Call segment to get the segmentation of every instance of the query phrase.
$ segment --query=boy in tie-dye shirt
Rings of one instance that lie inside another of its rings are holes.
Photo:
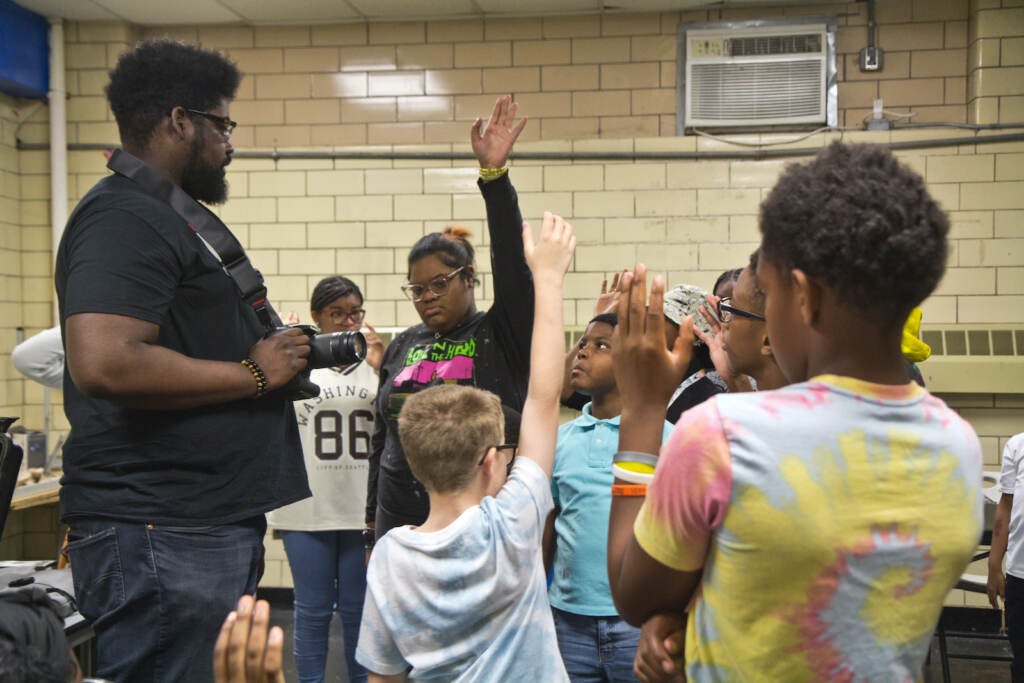
[[[688,606],[684,662],[689,681],[917,681],[943,601],[971,557],[981,532],[981,452],[975,432],[941,401],[907,380],[900,354],[902,320],[936,287],[944,269],[948,222],[917,176],[882,148],[836,144],[805,165],[789,167],[761,207],[762,242],[756,278],[766,297],[765,315],[774,354],[790,386],[776,391],[720,396],[686,413],[663,448],[645,499],[613,498],[609,539],[609,579],[619,612],[633,623],[679,621]],[[616,343],[616,374],[624,402],[619,450],[657,453],[656,404],[685,360],[685,346],[660,354],[654,344],[663,284],[654,281],[650,315],[641,315],[646,285],[642,267],[626,281],[620,316],[634,312]],[[635,663],[647,680],[660,680],[673,662],[668,652],[655,650]]]

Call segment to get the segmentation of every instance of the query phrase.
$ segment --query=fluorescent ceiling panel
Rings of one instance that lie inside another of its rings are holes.
[[[299,2],[292,2],[288,0],[218,0],[221,4],[225,5],[250,23],[259,24],[293,24],[359,20],[363,18],[349,3],[342,0],[303,0]]]
[[[549,0],[476,0],[476,4],[487,14],[516,15],[543,15],[577,13],[587,11],[595,12],[602,10],[603,0],[560,0],[556,3]]]
[[[710,2],[706,0],[605,0],[603,4],[605,9],[611,11],[645,12],[666,11],[677,11],[703,8],[713,5],[717,7],[722,7],[723,2]]]
[[[398,19],[455,16],[479,15],[479,11],[472,0],[348,0],[359,12],[369,19]]]

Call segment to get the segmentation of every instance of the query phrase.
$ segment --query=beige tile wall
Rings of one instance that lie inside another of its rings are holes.
[[[16,329],[23,324],[22,231],[19,217],[21,206],[21,176],[15,140],[16,129],[30,103],[0,94],[0,415],[9,416],[23,415],[24,406],[23,383],[9,360],[9,354],[16,341]]]
[[[240,149],[357,147],[363,145],[401,145],[405,151],[467,152],[468,127],[476,116],[486,116],[497,94],[513,90],[530,120],[518,151],[572,152],[719,151],[736,148],[712,140],[674,137],[675,30],[679,20],[700,21],[763,16],[763,8],[726,11],[509,20],[245,28],[181,27],[172,35],[227,50],[247,74],[231,113],[241,124],[232,142]],[[236,159],[230,168],[231,201],[219,210],[267,277],[275,306],[307,316],[308,291],[321,276],[342,271],[364,286],[371,323],[396,329],[416,321],[414,311],[399,292],[407,249],[418,236],[455,221],[470,227],[484,248],[483,206],[474,184],[475,169],[465,161]],[[744,160],[580,161],[515,161],[511,173],[527,218],[536,219],[545,208],[571,216],[581,243],[566,287],[569,323],[585,323],[602,278],[640,259],[671,280],[710,285],[721,270],[743,264],[758,240],[756,208],[785,162]],[[925,325],[970,322],[1024,325],[1024,144],[945,146],[900,154],[924,176],[953,218],[953,245],[946,280],[925,306]],[[914,121],[967,121],[968,0],[889,0],[878,5],[879,43],[887,53],[881,74],[865,75],[856,68],[856,54],[866,43],[864,3],[839,5],[840,123],[857,125],[880,95],[890,110],[917,112]],[[111,143],[118,137],[102,94],[107,71],[136,33],[120,23],[68,25],[69,141]],[[27,249],[19,273],[24,324],[40,328],[50,324],[47,153],[20,151],[21,229]],[[1024,428],[1024,402],[1020,395],[955,396],[954,404],[980,428],[989,466],[997,462],[1001,439]],[[102,153],[81,151],[69,155],[71,204],[105,173]],[[883,142],[972,135],[951,129],[850,135],[846,139]],[[269,543],[267,585],[291,584],[280,543]],[[41,392],[13,380],[25,394],[23,411],[41,424]],[[44,111],[21,127],[22,140],[47,141]],[[836,12],[831,5],[780,10],[790,14]],[[742,136],[745,141],[786,141],[790,136]],[[478,293],[485,307],[492,294],[487,278]],[[794,146],[822,144],[821,135]],[[57,427],[67,427],[58,409]],[[1024,95],[1024,80],[1013,91]]]
[[[1024,121],[1024,95],[1021,91],[1021,85],[1024,81],[1024,5],[1018,0],[971,0],[968,32],[967,69],[967,96],[969,117],[972,122]]]
[[[56,503],[12,511],[8,515],[0,544],[0,559],[7,560],[15,559],[24,560],[56,560],[63,537],[63,528],[58,519],[58,508]]]
[[[454,221],[472,228],[478,246],[484,246],[483,204],[475,186],[475,168],[464,161],[405,161],[236,159],[229,171],[233,199],[218,211],[247,244],[258,267],[267,277],[276,305],[306,315],[308,291],[323,274],[336,271],[355,276],[365,290],[373,320],[384,327],[403,327],[416,321],[415,311],[400,293],[408,247],[420,236]],[[583,324],[590,311],[591,299],[607,275],[640,259],[673,282],[688,281],[709,286],[723,269],[741,265],[759,240],[756,222],[758,206],[787,161],[717,160],[695,161],[516,161],[509,174],[520,194],[524,217],[535,220],[547,208],[573,218],[579,235],[579,247],[567,285],[570,323]],[[1024,324],[1024,293],[1019,272],[1024,263],[1024,182],[1014,179],[1021,171],[1024,143],[933,148],[898,154],[923,175],[952,218],[952,246],[946,277],[924,307],[926,324],[967,323]],[[562,141],[519,144],[519,150],[572,153],[600,148],[631,151],[649,149],[691,151],[714,145],[690,138],[621,140],[617,144]],[[846,133],[846,140],[886,142],[905,138],[901,133]],[[491,299],[490,283],[485,281],[480,294],[485,303]]]

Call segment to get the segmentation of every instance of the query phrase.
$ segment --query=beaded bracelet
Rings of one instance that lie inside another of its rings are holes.
[[[646,497],[647,491],[647,485],[625,484],[616,484],[611,487],[611,492],[613,497]]]
[[[249,370],[255,379],[257,388],[255,398],[260,398],[266,393],[268,385],[268,381],[266,376],[262,369],[250,356],[240,361],[241,364]]]
[[[485,184],[504,175],[508,172],[508,165],[497,168],[479,168],[479,177]]]

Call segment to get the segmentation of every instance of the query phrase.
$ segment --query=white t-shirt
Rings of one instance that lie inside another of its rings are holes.
[[[48,387],[60,390],[63,388],[63,381],[65,358],[60,326],[55,326],[30,337],[14,347],[11,353],[11,360],[16,369],[26,377]]]
[[[1007,550],[1005,561],[1006,573],[1020,579],[1024,579],[1024,461],[1024,433],[1020,433],[1010,439],[1004,448],[999,486],[1001,493],[1013,495]]]
[[[322,388],[320,395],[312,399],[295,402],[295,410],[312,497],[275,510],[268,514],[268,524],[275,529],[310,531],[346,529],[360,529],[364,527],[369,458],[375,415],[373,405],[378,385],[378,373],[364,361],[340,371],[333,368],[314,369],[311,373],[311,380]]]
[[[409,671],[409,681],[558,683],[569,681],[558,649],[541,556],[541,536],[545,520],[553,507],[548,479],[532,459],[518,458],[509,479],[496,497],[485,497],[441,531],[419,532],[408,526],[393,529],[376,544],[368,569],[367,587],[356,660],[370,671],[386,676]]]

